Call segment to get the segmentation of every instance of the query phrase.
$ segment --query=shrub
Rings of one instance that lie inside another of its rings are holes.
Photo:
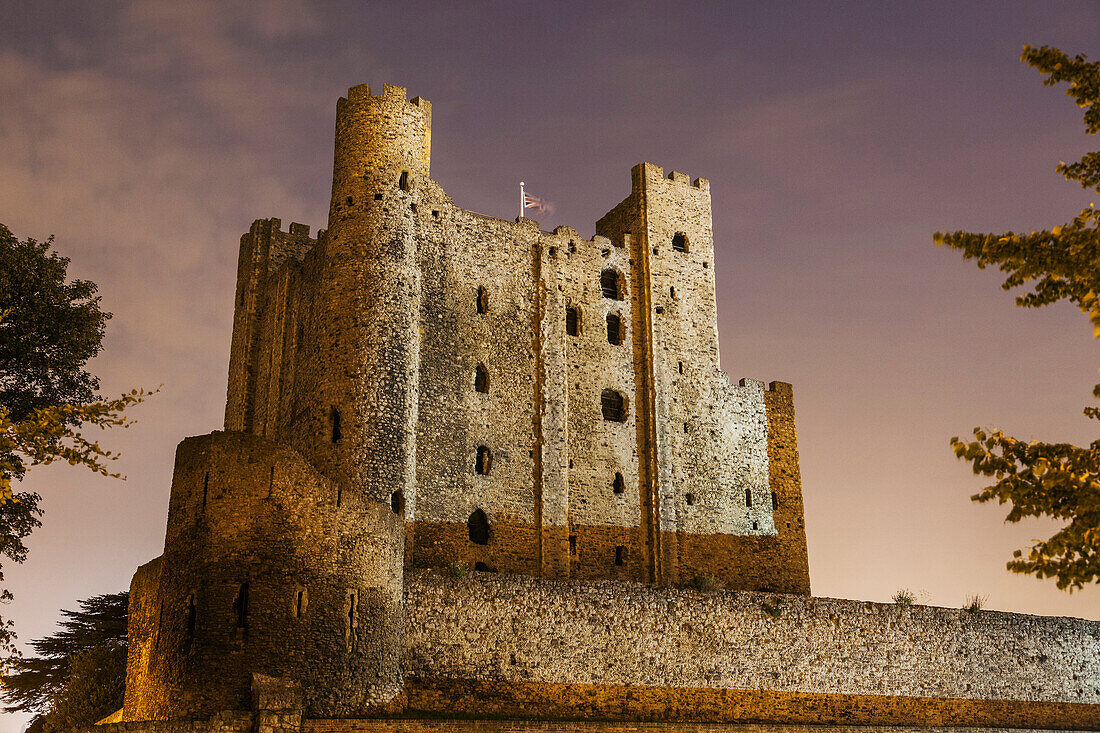
[[[968,596],[963,607],[968,613],[977,613],[983,609],[987,599],[985,596],[978,594],[973,594],[975,595]]]
[[[457,562],[453,562],[444,567],[444,574],[452,578],[463,578],[467,573],[467,568],[462,564]]]
[[[691,580],[690,586],[699,591],[706,592],[717,590],[721,587],[720,583],[714,576],[706,575],[697,575]]]
[[[778,600],[769,602],[765,601],[762,605],[762,610],[769,616],[773,618],[777,618],[782,614],[780,603]]]
[[[909,590],[904,588],[899,590],[893,595],[892,599],[895,604],[906,606],[910,606],[914,604],[915,600],[914,594]]]

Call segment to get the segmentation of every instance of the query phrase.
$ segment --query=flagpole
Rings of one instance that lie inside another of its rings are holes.
[[[524,189],[525,183],[521,181],[520,184],[520,210],[519,217],[524,219],[524,210],[525,200]]]

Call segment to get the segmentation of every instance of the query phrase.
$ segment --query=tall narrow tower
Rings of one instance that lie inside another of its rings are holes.
[[[402,688],[404,507],[415,491],[416,428],[418,407],[420,274],[417,261],[416,205],[418,188],[429,173],[431,108],[425,99],[406,100],[405,88],[384,85],[382,95],[371,95],[368,85],[352,87],[337,105],[335,152],[329,226],[320,263],[314,312],[321,314],[312,324],[312,360],[300,373],[303,391],[310,394],[302,403],[317,406],[324,422],[315,430],[294,430],[287,438],[339,487],[341,503],[350,502],[368,512],[374,521],[344,527],[348,542],[357,544],[367,586],[360,600],[361,617],[371,619],[371,627],[362,630],[359,653],[372,668],[364,705],[386,705]]]

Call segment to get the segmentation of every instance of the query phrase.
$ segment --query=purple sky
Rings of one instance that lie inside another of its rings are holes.
[[[596,220],[630,191],[629,167],[644,160],[711,180],[723,366],[730,375],[794,383],[813,591],[817,595],[885,601],[903,586],[927,603],[959,607],[969,593],[987,594],[990,608],[1099,618],[1100,588],[1066,595],[1049,582],[1011,575],[1003,567],[1012,550],[1054,530],[1046,523],[1003,525],[1004,509],[968,501],[984,483],[953,457],[947,439],[980,424],[1002,427],[1019,437],[1088,443],[1096,428],[1080,414],[1096,378],[1097,350],[1086,318],[1069,306],[1024,311],[999,287],[1000,279],[931,244],[936,229],[1029,230],[1065,222],[1093,198],[1052,171],[1098,145],[1083,133],[1080,109],[1017,59],[1025,42],[1100,56],[1100,6],[1094,3],[559,3],[272,3],[171,2],[0,2],[0,220],[21,237],[55,235],[74,275],[97,281],[111,319],[103,355],[92,364],[107,394],[163,384],[162,392],[134,412],[140,424],[104,437],[129,480],[117,482],[65,467],[34,470],[25,484],[44,495],[44,526],[31,537],[29,560],[6,571],[17,600],[6,609],[25,641],[50,632],[59,608],[95,593],[124,589],[135,566],[160,553],[175,443],[222,426],[238,238],[255,218],[272,216],[323,227],[327,210],[335,101],[350,85],[396,83],[433,102],[433,175],[465,209],[514,218],[519,180],[557,207],[541,226],[570,225],[591,236]]]

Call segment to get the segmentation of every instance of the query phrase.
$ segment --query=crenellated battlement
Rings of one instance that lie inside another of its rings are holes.
[[[370,104],[377,102],[397,103],[402,102],[418,109],[429,126],[431,122],[431,101],[418,96],[410,100],[407,96],[407,88],[389,84],[383,84],[382,94],[372,95],[369,84],[361,84],[349,88],[346,96],[338,99],[338,110],[350,103],[359,105]]]
[[[710,184],[708,179],[700,177],[692,181],[689,175],[678,171],[672,171],[665,175],[663,167],[647,162],[636,165],[632,170],[632,190],[641,191],[645,182],[650,182],[658,185],[672,183],[684,186],[686,188],[692,188],[709,191]]]

